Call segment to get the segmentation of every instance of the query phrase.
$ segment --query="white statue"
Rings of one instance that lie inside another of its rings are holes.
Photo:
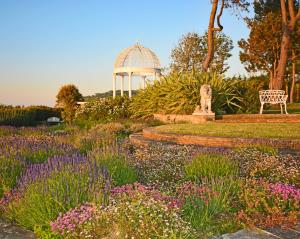
[[[201,86],[200,90],[201,102],[200,100],[200,105],[199,107],[198,105],[193,114],[196,115],[202,115],[209,114],[213,114],[212,110],[211,109],[212,94],[212,90],[210,86],[210,85],[205,84]]]

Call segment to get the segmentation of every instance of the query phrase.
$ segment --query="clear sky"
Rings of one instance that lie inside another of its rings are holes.
[[[113,65],[116,57],[121,50],[132,45],[137,41],[141,44],[152,49],[160,59],[162,66],[168,66],[170,59],[170,53],[182,35],[190,31],[195,31],[202,34],[206,30],[210,11],[210,0],[84,0],[0,0],[0,103],[17,105],[54,105],[56,95],[61,85],[69,83],[75,84],[83,95],[89,95],[99,92],[111,91]],[[223,17],[224,33],[230,35],[234,42],[235,46],[230,62],[229,75],[245,73],[238,56],[239,50],[236,43],[239,39],[248,35],[248,30],[243,21],[233,15],[227,9]],[[138,86],[138,80],[133,85]]]

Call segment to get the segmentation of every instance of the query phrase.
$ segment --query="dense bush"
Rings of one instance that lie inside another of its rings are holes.
[[[121,119],[125,119],[130,117],[129,107],[130,99],[127,97],[121,97],[119,96],[115,98],[110,98],[96,99],[86,103],[83,107],[79,108],[76,113],[76,120],[85,120],[94,121],[107,122],[116,120]]]
[[[196,238],[193,230],[188,223],[181,218],[178,207],[169,205],[173,198],[166,197],[162,194],[158,192],[138,184],[133,185],[128,185],[121,187],[112,189],[112,203],[109,207],[100,209],[92,205],[84,205],[75,209],[60,217],[51,224],[53,231],[61,234],[66,238],[79,238],[83,235],[87,238],[114,238],[118,239],[127,238],[137,238],[142,239],[155,238],[170,239],[168,238],[179,239],[188,239]]]
[[[194,228],[202,235],[210,235],[223,233],[226,231],[234,229],[238,226],[237,222],[233,220],[234,216],[232,209],[234,202],[235,201],[239,191],[239,187],[236,181],[232,178],[222,178],[224,179],[206,180],[202,179],[203,184],[199,185],[193,182],[187,182],[178,188],[178,196],[182,204],[182,208],[183,218],[191,223]],[[229,217],[232,221],[228,222]]]
[[[33,126],[43,121],[45,121],[50,117],[60,117],[60,110],[49,107],[43,106],[18,107],[6,106],[7,107],[2,106],[0,109],[0,125],[22,126]]]
[[[290,184],[296,185],[298,188],[300,185],[300,161],[296,156],[275,154],[273,151],[264,151],[254,148],[245,148],[237,151],[234,157],[239,161],[242,176],[256,179],[263,178],[270,182],[284,182]]]
[[[0,125],[4,125],[21,126],[32,126],[37,124],[36,117],[36,112],[25,108],[14,108],[12,109],[5,109],[0,111]]]
[[[61,212],[65,212],[70,209],[84,202],[88,201],[100,203],[104,203],[106,195],[110,190],[110,177],[103,167],[98,167],[93,162],[89,162],[86,158],[78,156],[72,157],[57,157],[49,160],[47,163],[30,168],[25,178],[21,178],[22,182],[18,190],[18,194],[15,193],[11,201],[9,200],[6,213],[6,216],[26,228],[32,229],[36,226],[49,226],[50,221],[55,219]]]
[[[289,226],[297,223],[297,219],[300,215],[300,189],[297,188],[291,185],[280,183],[270,183],[262,179],[257,180],[248,180],[244,186],[240,195],[240,199],[243,209],[238,214],[238,219],[248,225],[264,227],[285,226]]]
[[[260,76],[258,77],[254,77],[237,79],[238,82],[237,87],[239,91],[239,93],[243,99],[240,105],[241,107],[238,112],[241,113],[258,113],[260,108],[259,91],[264,89],[268,89],[268,83],[269,79],[265,76]]]
[[[240,108],[241,98],[238,93],[236,80],[225,79],[221,76],[215,74],[201,73],[183,73],[181,74],[173,73],[159,81],[155,81],[153,85],[148,85],[146,89],[139,91],[137,95],[133,99],[130,108],[134,118],[145,118],[149,117],[154,113],[178,113],[191,114],[200,102],[200,85],[207,84],[211,85],[213,91],[212,102],[212,108],[216,113],[227,112],[235,112]]]

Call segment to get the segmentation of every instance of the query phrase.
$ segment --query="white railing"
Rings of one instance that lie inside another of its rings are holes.
[[[281,112],[282,115],[283,113],[283,104],[284,106],[285,114],[289,114],[287,112],[286,100],[287,102],[288,95],[285,95],[285,91],[281,90],[261,90],[263,91],[259,91],[259,96],[261,104],[260,113],[261,115],[263,112],[263,108],[264,104],[268,103],[269,104],[280,104]]]

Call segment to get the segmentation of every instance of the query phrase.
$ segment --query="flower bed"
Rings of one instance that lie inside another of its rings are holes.
[[[278,154],[278,150],[264,147],[250,148],[241,148],[233,151],[222,148],[210,148],[158,143],[151,144],[146,148],[133,147],[113,129],[122,129],[121,125],[110,125],[96,126],[90,130],[67,130],[62,133],[52,133],[49,137],[49,129],[30,129],[0,128],[0,198],[0,209],[3,216],[23,227],[34,231],[38,238],[46,239],[79,238],[183,238],[189,239],[203,238],[235,231],[242,227],[257,226],[264,228],[276,226],[294,226],[300,214],[300,204],[299,174],[300,162],[295,156]]]

